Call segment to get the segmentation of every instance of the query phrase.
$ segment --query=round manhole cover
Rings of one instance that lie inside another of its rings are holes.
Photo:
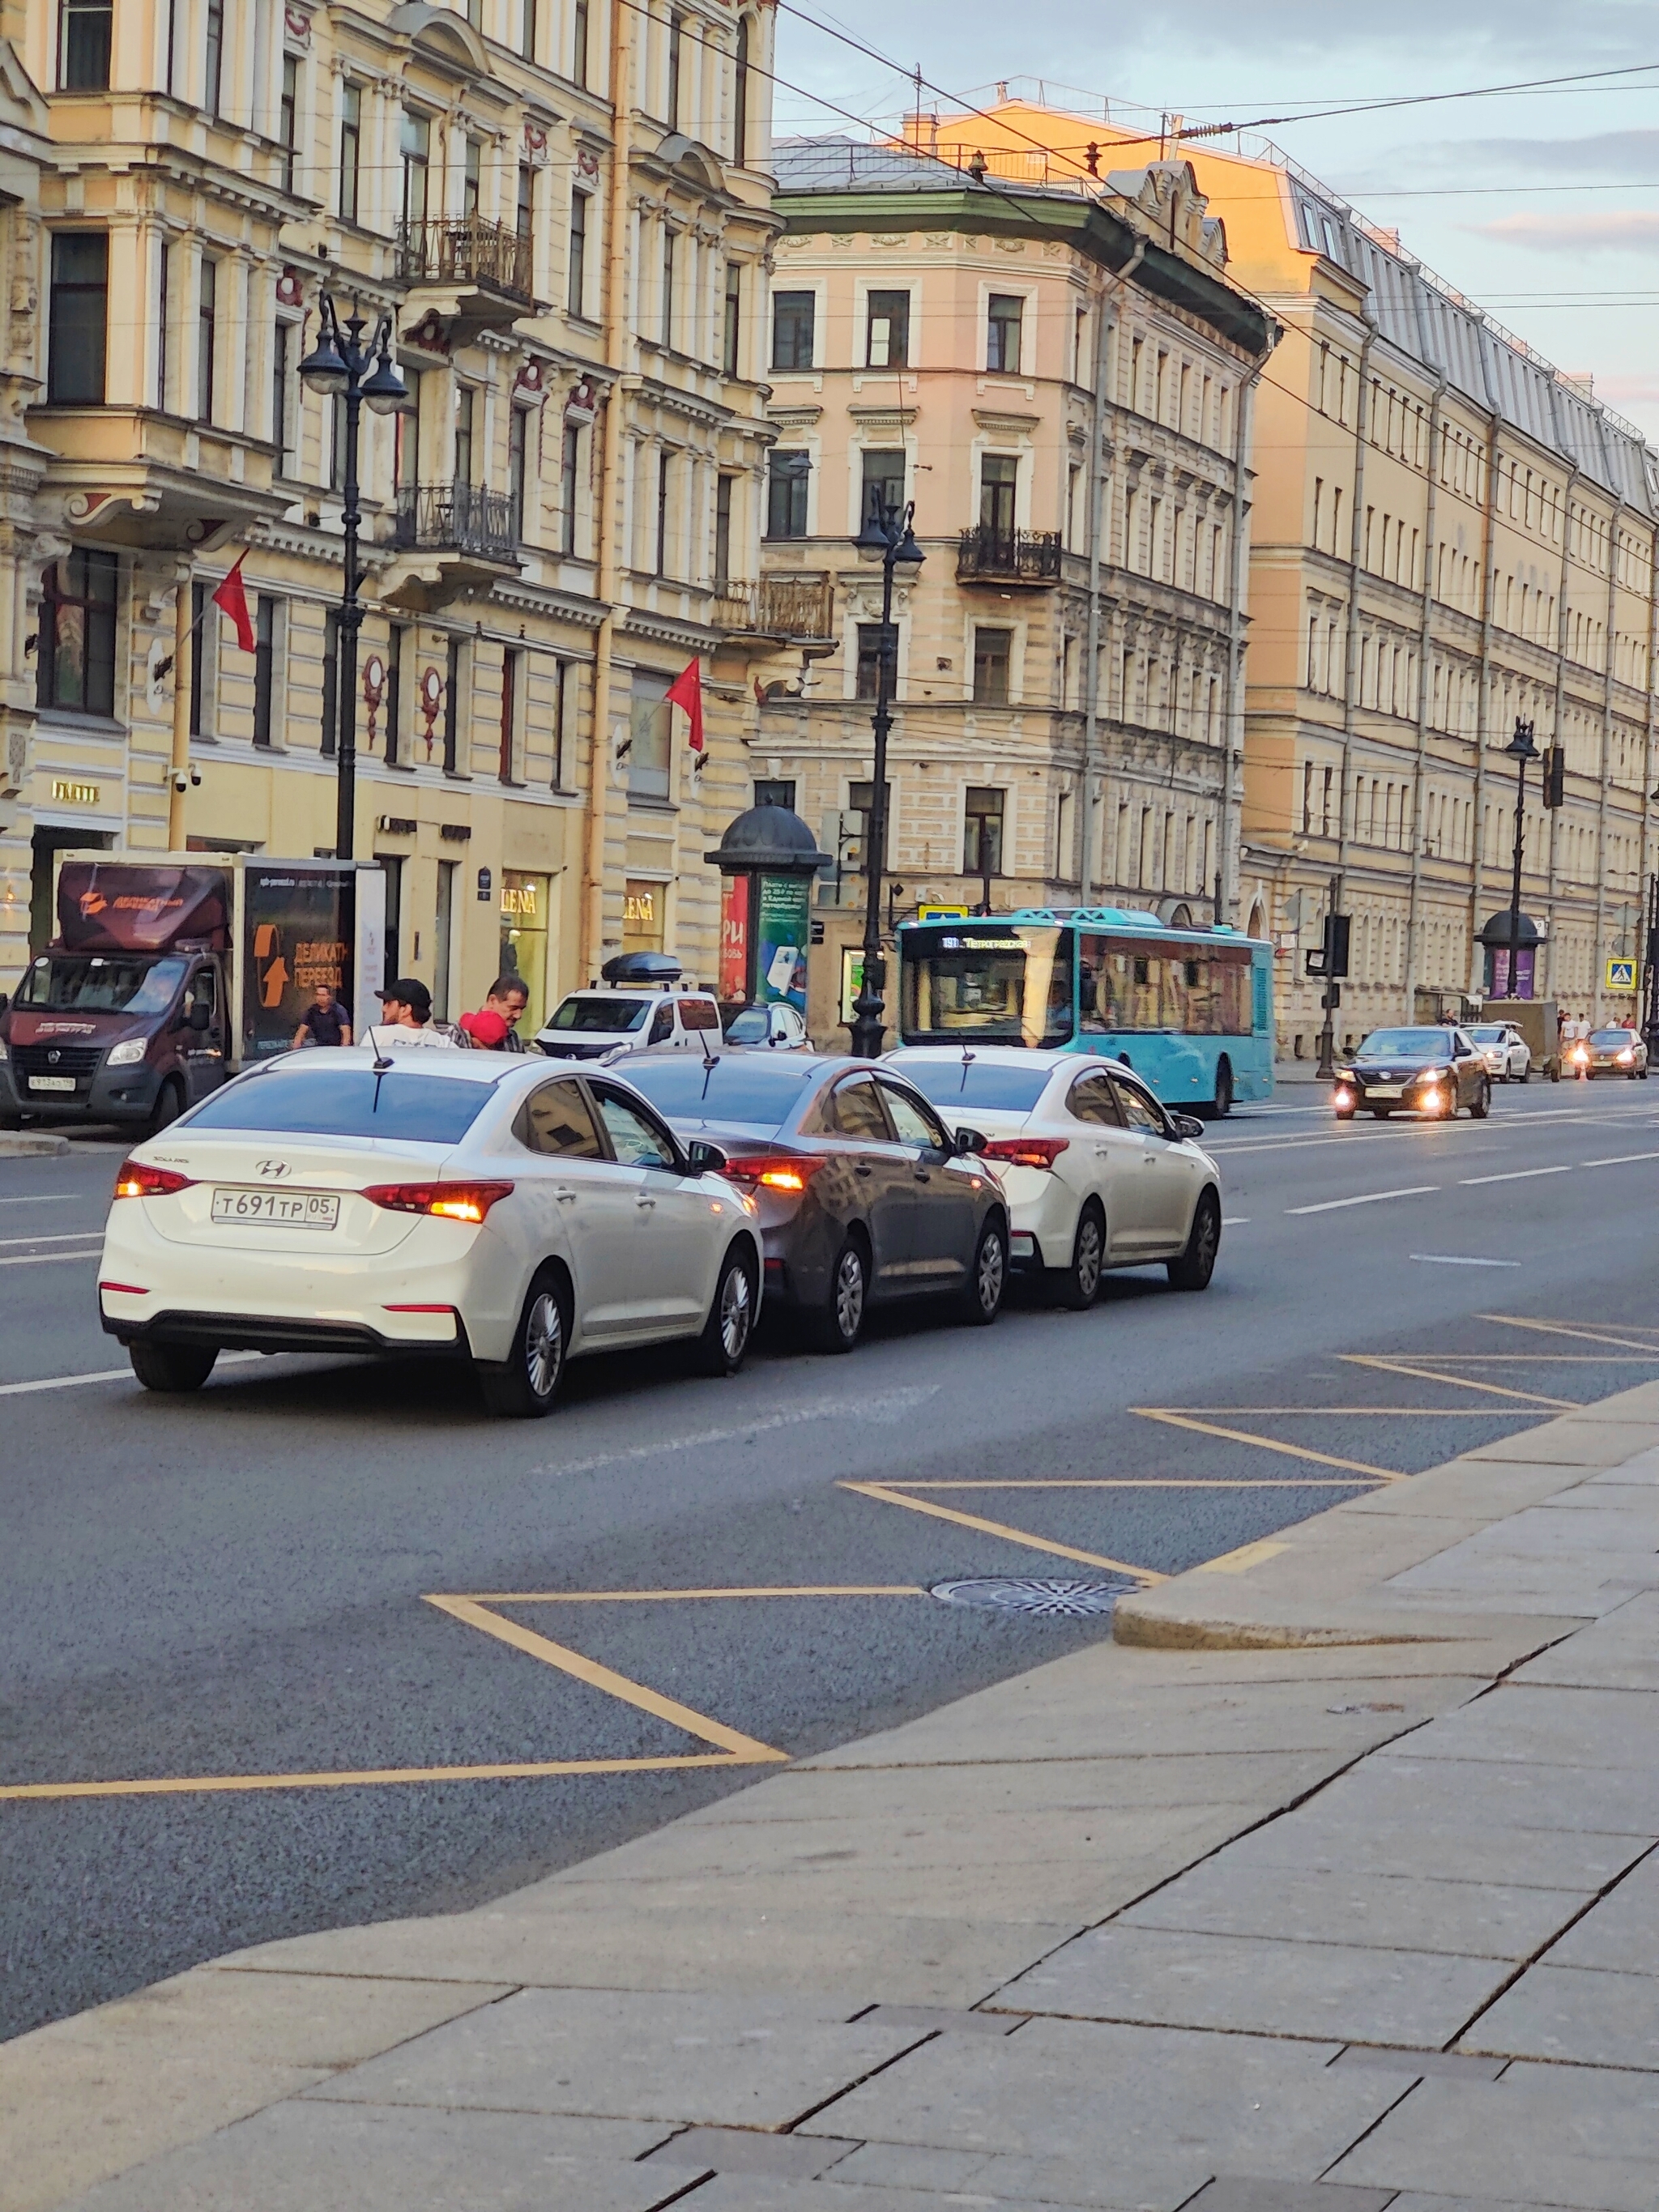
[[[930,1593],[945,1603],[1010,1612],[1044,1618],[1080,1618],[1109,1613],[1119,1597],[1136,1586],[1131,1580],[1097,1581],[1028,1577],[994,1577],[946,1582],[933,1585]]]

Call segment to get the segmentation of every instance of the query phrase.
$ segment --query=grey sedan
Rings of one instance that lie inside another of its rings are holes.
[[[734,1054],[644,1055],[629,1065],[629,1079],[684,1139],[716,1144],[727,1156],[726,1175],[757,1198],[763,1240],[766,1304],[793,1309],[819,1349],[846,1352],[858,1342],[871,1304],[941,1292],[953,1297],[962,1320],[984,1325],[997,1318],[1008,1272],[1008,1206],[998,1178],[977,1157],[986,1140],[970,1128],[951,1134],[930,1103],[887,1067],[816,1054]]]

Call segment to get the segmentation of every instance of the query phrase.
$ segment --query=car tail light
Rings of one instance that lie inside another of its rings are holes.
[[[100,1280],[98,1287],[100,1292],[107,1291],[124,1295],[142,1296],[150,1295],[145,1286],[137,1286],[107,1279]]]
[[[115,1182],[113,1194],[116,1198],[149,1197],[174,1194],[191,1186],[193,1179],[173,1171],[128,1159],[119,1170]]]
[[[453,1182],[403,1183],[369,1187],[360,1194],[368,1201],[385,1209],[439,1217],[470,1224],[482,1223],[495,1203],[512,1194],[514,1185],[508,1182]]]
[[[763,1155],[729,1160],[723,1172],[730,1180],[747,1186],[768,1188],[787,1194],[798,1194],[804,1192],[810,1179],[827,1164],[827,1155]]]
[[[1068,1147],[1069,1140],[1065,1139],[1025,1137],[1016,1137],[993,1140],[986,1146],[982,1157],[993,1162],[1046,1170],[1052,1170],[1056,1159]]]

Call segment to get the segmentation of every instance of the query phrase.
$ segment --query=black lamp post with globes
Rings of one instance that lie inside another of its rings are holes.
[[[850,1046],[854,1055],[874,1060],[881,1054],[884,1036],[885,966],[882,949],[881,896],[886,828],[887,741],[891,726],[890,708],[896,653],[891,618],[896,568],[902,566],[913,576],[926,557],[912,531],[915,505],[886,502],[876,485],[872,489],[868,514],[854,546],[860,554],[879,554],[884,573],[875,709],[872,718],[874,751],[871,805],[866,820],[866,910],[860,989],[854,1004]]]

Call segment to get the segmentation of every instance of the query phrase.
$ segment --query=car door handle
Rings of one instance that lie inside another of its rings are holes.
[[[859,1176],[866,1178],[872,1176],[873,1171],[870,1164],[860,1163],[855,1165],[855,1172]]]
[[[931,1177],[930,1172],[927,1169],[919,1167],[913,1170],[915,1180],[924,1183],[930,1182]]]
[[[577,1203],[577,1194],[572,1190],[562,1189],[556,1194],[556,1203],[563,1206]]]
[[[658,1200],[652,1195],[641,1195],[636,1200],[636,1207],[642,1209],[654,1208]]]

